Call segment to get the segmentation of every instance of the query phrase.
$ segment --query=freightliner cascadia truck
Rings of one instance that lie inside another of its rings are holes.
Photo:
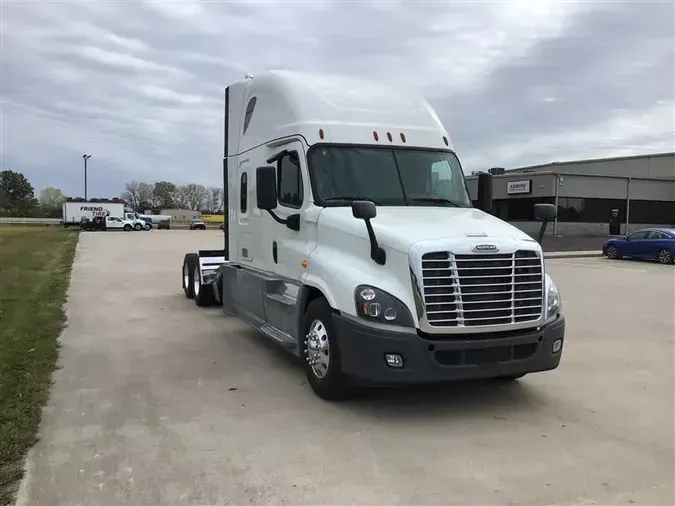
[[[226,212],[223,250],[203,250],[185,255],[181,274],[184,293],[199,306],[221,305],[225,313],[240,319],[291,353],[300,357],[313,392],[327,400],[344,399],[358,386],[415,384],[477,378],[517,379],[527,374],[555,369],[562,358],[565,324],[558,288],[546,272],[541,244],[547,224],[557,215],[551,204],[535,204],[534,215],[543,222],[537,240],[492,215],[492,175],[480,173],[476,205],[472,203],[459,159],[448,134],[433,109],[421,96],[357,77],[273,71],[232,84],[225,91],[223,180]]]

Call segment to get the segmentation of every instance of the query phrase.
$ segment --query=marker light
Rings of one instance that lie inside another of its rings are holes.
[[[406,141],[406,138],[404,133],[400,133],[400,136],[403,143],[407,142]]]
[[[375,140],[375,141],[379,141],[379,137],[377,132],[375,131],[373,131],[373,136]]]
[[[387,132],[387,136],[389,141],[391,142],[393,139],[392,134],[389,132]]]
[[[324,133],[323,129],[319,129],[319,135],[320,139],[324,140]]]
[[[443,140],[445,145],[448,146],[449,144],[448,140],[446,136],[443,136]]]

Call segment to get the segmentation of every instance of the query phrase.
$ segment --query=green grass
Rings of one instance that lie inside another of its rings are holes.
[[[26,453],[37,440],[42,408],[47,401],[58,354],[58,339],[65,322],[65,306],[71,270],[79,231],[50,227],[18,226],[0,226],[0,506],[11,504],[23,473],[23,463]]]

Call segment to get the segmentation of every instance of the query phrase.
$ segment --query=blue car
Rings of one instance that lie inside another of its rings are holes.
[[[609,239],[603,246],[603,254],[611,259],[617,259],[625,257],[647,259],[654,259],[663,264],[672,264],[675,257],[675,229],[669,228],[647,228],[635,232],[627,236]]]

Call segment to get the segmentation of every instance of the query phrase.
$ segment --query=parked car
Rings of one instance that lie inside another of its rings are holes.
[[[189,226],[190,230],[206,230],[206,226],[204,222],[198,219],[196,219],[191,222]]]
[[[611,259],[617,259],[626,257],[630,258],[653,259],[663,264],[672,264],[675,257],[675,229],[669,228],[646,228],[620,238],[614,238],[607,240],[603,246],[603,254]]]

